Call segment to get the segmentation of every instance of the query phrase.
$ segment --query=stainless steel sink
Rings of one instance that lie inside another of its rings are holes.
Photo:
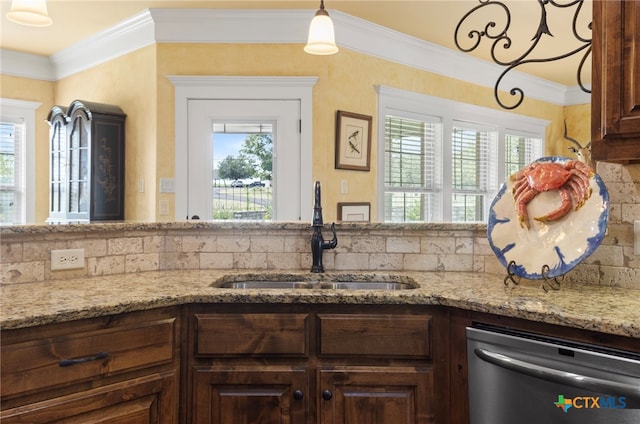
[[[265,280],[261,281],[257,280],[255,281],[242,281],[226,282],[217,284],[216,287],[222,288],[245,289],[309,289],[318,285],[311,282],[295,281],[271,281]]]
[[[408,283],[388,281],[354,281],[350,282],[322,282],[319,284],[321,289],[355,290],[403,290],[416,288],[416,286]]]
[[[328,274],[307,276],[301,275],[276,274],[272,276],[258,275],[237,275],[222,281],[213,282],[212,286],[219,288],[242,289],[309,289],[332,290],[380,290],[389,291],[415,289],[419,286],[414,280],[406,277],[393,275],[387,276],[377,276],[345,274],[332,275]]]

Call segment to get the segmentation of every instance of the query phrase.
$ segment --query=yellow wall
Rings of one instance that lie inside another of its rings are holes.
[[[337,202],[369,201],[372,206],[371,215],[374,220],[377,215],[376,201],[377,175],[377,98],[374,85],[384,85],[501,110],[495,102],[492,89],[426,72],[345,49],[333,56],[314,56],[304,53],[300,45],[184,44],[157,44],[142,49],[57,82],[51,95],[51,85],[29,88],[43,99],[44,116],[52,104],[68,105],[74,98],[118,105],[127,113],[126,170],[126,219],[140,221],[173,219],[173,216],[161,216],[157,214],[159,200],[170,201],[170,210],[174,211],[174,195],[158,193],[159,178],[174,178],[174,92],[167,75],[266,76],[318,76],[318,81],[313,90],[313,179],[323,183],[323,210],[326,223],[337,219]],[[370,172],[339,170],[334,169],[335,119],[337,109],[373,116],[373,125]],[[570,155],[563,139],[563,119],[581,119],[588,109],[572,108],[566,114],[563,107],[526,98],[516,113],[552,121],[547,130],[547,155]],[[577,122],[570,122],[569,135],[580,140],[588,138],[588,122],[585,127],[586,135],[580,134]],[[46,198],[47,174],[41,171],[38,176],[38,187],[45,187],[39,195]],[[39,220],[45,220],[47,202],[40,201],[37,206]],[[340,193],[340,180],[347,180],[349,191],[346,195]],[[46,145],[46,130],[38,134],[38,143]],[[145,180],[145,193],[138,193],[139,179]],[[23,98],[21,90],[13,90],[11,98]],[[39,91],[48,91],[48,97]]]
[[[323,187],[323,211],[326,222],[337,218],[337,202],[371,201],[373,220],[377,216],[376,197],[377,181],[377,98],[374,85],[384,85],[502,110],[495,103],[492,89],[437,75],[344,49],[332,56],[314,56],[304,53],[301,45],[173,44],[160,44],[158,48],[158,129],[159,169],[173,170],[174,106],[173,88],[166,75],[311,76],[320,77],[313,91],[313,161],[312,180],[321,180]],[[371,153],[372,172],[340,170],[334,169],[335,119],[337,109],[373,116],[373,127]],[[547,140],[562,142],[563,107],[526,98],[517,113],[552,121],[547,131]],[[340,193],[340,180],[347,180],[349,191],[346,195]],[[559,149],[549,146],[547,154],[555,154]]]
[[[46,121],[49,111],[54,101],[54,86],[53,82],[29,79],[4,75],[0,75],[0,97],[42,103],[36,111],[36,125],[35,132],[36,140],[35,153],[36,157],[35,162],[37,172],[35,184],[36,208],[35,218],[36,222],[42,223],[48,218],[49,184],[47,171],[49,167],[49,154],[48,135],[49,127]]]
[[[567,124],[567,132],[568,136],[578,141],[584,147],[588,144],[591,139],[591,104],[583,104],[579,105],[569,106],[565,107],[564,113]],[[570,143],[566,142],[566,147],[564,151],[566,152]],[[564,155],[571,154],[569,153],[564,153]]]

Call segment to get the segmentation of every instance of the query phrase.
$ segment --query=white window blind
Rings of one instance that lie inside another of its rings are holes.
[[[539,158],[542,152],[542,139],[538,137],[532,137],[531,135],[519,134],[513,130],[509,130],[505,137],[505,179],[536,159]]]
[[[541,156],[544,150],[544,134],[547,121],[407,91],[378,85],[378,115],[385,118],[378,123],[380,168],[379,187],[385,191],[378,203],[379,211],[378,218],[387,222],[486,222],[489,206],[501,186],[509,175]]]
[[[454,120],[451,138],[452,176],[452,218],[453,222],[482,221],[485,204],[488,202],[490,183],[494,178],[497,137],[497,128],[466,122]]]
[[[385,116],[385,154],[384,158],[385,184],[385,221],[392,222],[430,222],[439,219],[440,204],[439,200],[440,182],[440,158],[442,125],[437,118],[429,117],[410,117],[394,114]]]
[[[15,224],[20,223],[20,218],[23,212],[22,209],[24,192],[23,175],[24,170],[23,165],[24,160],[23,154],[25,127],[23,119],[10,119],[4,118],[0,124],[0,223],[5,224]]]

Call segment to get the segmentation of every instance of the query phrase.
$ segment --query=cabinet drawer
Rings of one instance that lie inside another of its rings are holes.
[[[384,315],[374,314],[368,315],[328,314],[319,314],[318,319],[320,332],[319,341],[319,354],[324,355],[345,355],[390,356],[430,358],[430,337],[431,315]]]
[[[308,351],[307,332],[308,314],[196,314],[195,318],[196,332],[196,354],[203,355],[307,355]]]
[[[0,392],[3,397],[23,393],[94,379],[174,360],[174,344],[175,318],[164,319],[76,333],[28,341],[2,346],[1,355],[1,377],[2,383]]]

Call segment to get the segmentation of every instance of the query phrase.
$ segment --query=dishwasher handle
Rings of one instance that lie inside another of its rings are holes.
[[[634,385],[621,382],[606,380],[600,378],[573,373],[523,361],[503,354],[492,352],[488,350],[480,348],[476,348],[474,352],[480,359],[503,368],[524,374],[530,376],[583,389],[615,395],[621,395],[628,396],[632,394],[636,395],[640,395],[640,385]]]

